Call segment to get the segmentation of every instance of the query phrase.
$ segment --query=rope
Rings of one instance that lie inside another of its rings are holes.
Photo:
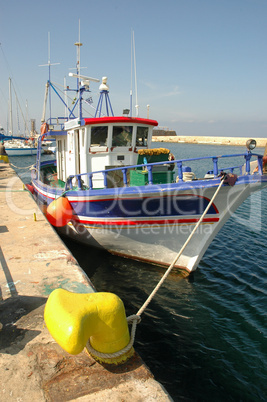
[[[128,324],[132,324],[132,327],[130,341],[128,345],[124,348],[117,352],[112,353],[110,354],[97,351],[92,347],[89,339],[86,345],[86,347],[91,354],[97,357],[102,358],[115,358],[125,354],[132,348],[134,341],[136,331],[136,327],[137,325],[141,320],[142,319],[138,316],[136,315],[132,315],[128,317],[127,316],[127,320]]]
[[[179,257],[180,257],[187,245],[200,225],[217,195],[222,186],[224,182],[224,176],[223,176],[220,183],[213,196],[205,210],[191,233],[181,249],[178,253],[161,279],[143,305],[139,310],[136,315],[139,316],[141,315],[147,306],[153,298],[164,281],[171,271]]]
[[[97,357],[102,358],[115,358],[127,353],[131,349],[133,345],[136,331],[136,326],[141,320],[141,315],[144,311],[155,295],[169,274],[186,247],[203,220],[213,202],[221,188],[224,182],[225,176],[222,176],[221,181],[209,203],[196,225],[186,241],[181,249],[177,254],[173,260],[169,267],[159,282],[145,302],[139,310],[136,315],[132,315],[127,318],[128,324],[132,323],[132,328],[130,341],[128,345],[123,349],[117,352],[111,354],[107,354],[96,351],[91,345],[89,339],[86,346],[89,352]]]
[[[192,172],[184,172],[183,175],[183,181],[193,181],[191,180],[196,179],[196,177],[194,173]]]
[[[31,165],[26,167],[19,167],[11,163],[10,164],[10,165],[18,169],[27,169],[31,170],[35,169],[34,166],[35,165]]]

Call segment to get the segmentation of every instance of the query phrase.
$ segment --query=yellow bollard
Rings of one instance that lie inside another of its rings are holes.
[[[5,163],[9,163],[9,160],[8,155],[0,155],[0,162],[1,160]]]
[[[50,294],[45,307],[44,316],[47,327],[52,336],[59,345],[69,353],[75,355],[83,351],[89,338],[91,345],[96,351],[107,354],[111,354],[119,351],[123,349],[129,344],[130,340],[129,330],[123,303],[119,297],[114,294],[104,292],[83,294],[73,293],[63,289],[56,289]],[[94,355],[90,352],[95,359],[103,363],[114,364],[119,364],[125,362],[135,353],[132,347],[128,352],[118,357],[111,357],[105,358]]]

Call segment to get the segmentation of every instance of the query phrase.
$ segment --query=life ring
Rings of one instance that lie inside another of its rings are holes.
[[[41,126],[40,131],[41,135],[45,134],[47,131],[48,133],[49,127],[47,123],[43,123]]]

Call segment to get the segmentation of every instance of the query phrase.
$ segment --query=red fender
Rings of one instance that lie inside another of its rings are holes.
[[[47,123],[43,123],[41,126],[40,131],[41,135],[43,135],[48,132],[49,128],[48,124]]]

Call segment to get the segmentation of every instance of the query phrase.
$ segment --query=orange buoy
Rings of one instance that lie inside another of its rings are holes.
[[[67,224],[73,217],[73,213],[72,208],[67,198],[65,197],[59,197],[50,203],[47,209],[46,215],[47,219],[53,226],[57,227],[61,227],[67,225]]]

